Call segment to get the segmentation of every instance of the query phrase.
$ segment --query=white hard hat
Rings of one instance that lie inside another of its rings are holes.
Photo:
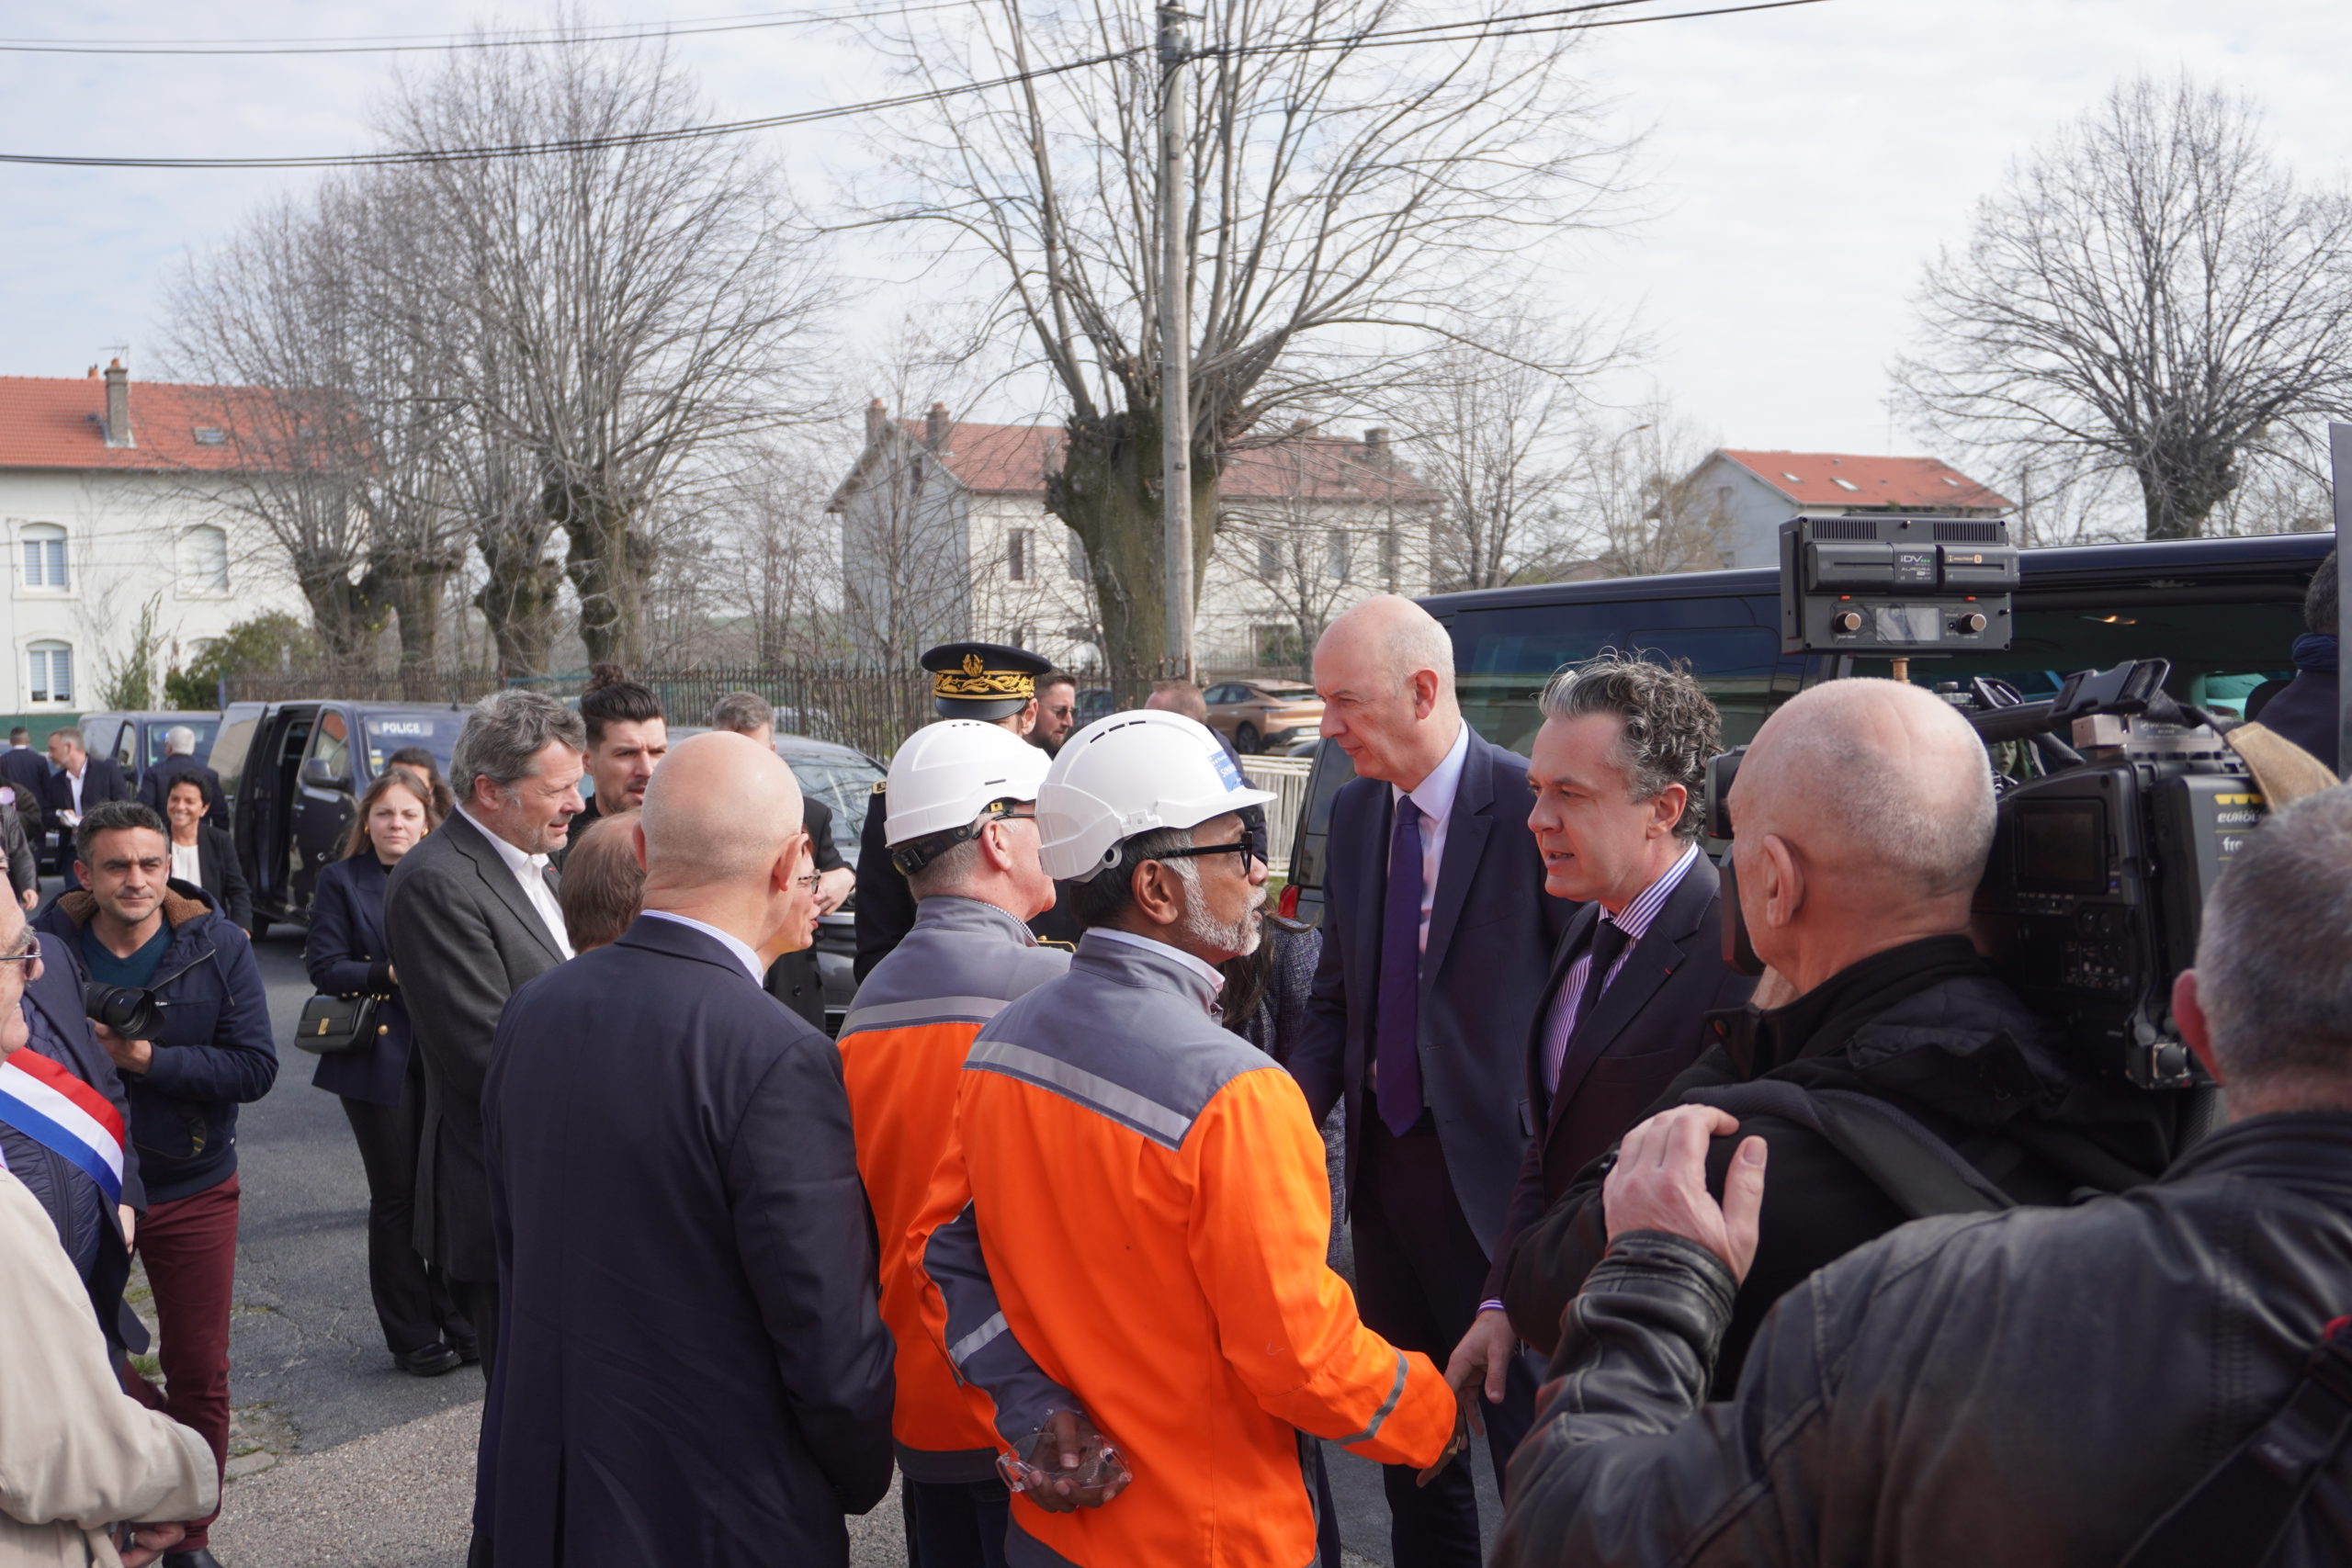
[[[1035,801],[1050,761],[1044,751],[996,724],[953,718],[936,722],[916,731],[897,750],[888,771],[886,842],[893,848],[942,831],[968,827],[995,801]]]
[[[1065,741],[1037,796],[1042,864],[1057,880],[1087,881],[1115,861],[1123,840],[1160,829],[1190,829],[1218,816],[1276,798],[1269,792],[1250,788],[1207,727],[1189,717],[1158,709],[1115,713],[1090,724]]]

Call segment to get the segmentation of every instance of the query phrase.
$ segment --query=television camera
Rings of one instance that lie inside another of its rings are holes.
[[[1976,942],[2021,998],[2116,1074],[2144,1089],[2174,1089],[2209,1082],[2180,1039],[2170,1014],[2171,983],[2192,961],[2204,903],[2222,870],[2267,813],[2260,791],[2211,716],[2166,694],[2167,660],[2144,660],[2069,676],[2054,697],[2029,702],[2006,683],[1984,678],[1941,687],[1994,753],[1997,795],[1996,840],[1973,903]],[[2005,523],[1939,519],[1800,518],[1781,525],[1783,645],[1792,650],[1905,657],[2008,648],[2017,564]],[[1732,829],[1724,803],[1742,752],[1715,758],[1709,775],[1708,831],[1728,840]],[[1726,959],[1752,974],[1760,971],[1736,917],[1725,927]],[[1942,538],[1938,530],[1969,528],[1966,539]]]

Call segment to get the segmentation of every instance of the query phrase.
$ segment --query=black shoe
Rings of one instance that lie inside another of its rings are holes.
[[[200,1548],[193,1551],[165,1553],[161,1560],[164,1568],[222,1568],[208,1549]]]
[[[464,1363],[459,1352],[437,1341],[421,1348],[394,1356],[396,1364],[401,1371],[417,1377],[436,1377],[452,1371]],[[208,1568],[208,1564],[195,1564],[193,1568]]]
[[[477,1364],[482,1359],[478,1341],[470,1337],[459,1337],[452,1335],[447,1337],[447,1341],[464,1364]]]

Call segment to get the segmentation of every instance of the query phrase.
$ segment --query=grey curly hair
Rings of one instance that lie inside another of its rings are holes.
[[[1706,769],[1709,760],[1722,750],[1720,714],[1681,660],[1668,666],[1608,649],[1589,660],[1556,671],[1538,696],[1538,709],[1547,720],[1605,714],[1623,721],[1617,761],[1632,779],[1630,798],[1636,803],[1653,799],[1673,784],[1684,785],[1687,801],[1674,830],[1679,838],[1696,840],[1703,825]]]

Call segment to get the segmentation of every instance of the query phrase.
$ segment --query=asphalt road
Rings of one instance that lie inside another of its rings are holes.
[[[365,1255],[366,1184],[357,1154],[336,1098],[310,1086],[313,1058],[286,1044],[311,987],[300,964],[300,933],[280,930],[255,946],[281,1053],[280,1076],[269,1095],[242,1111],[239,1138],[243,1201],[231,1368],[241,1480],[231,1484],[214,1541],[231,1568],[286,1561],[416,1565],[458,1561],[465,1496],[469,1495],[474,1412],[484,1388],[477,1367],[422,1381],[394,1369],[368,1298]],[[1388,1565],[1387,1519],[1378,1468],[1327,1445],[1342,1535],[1352,1556]],[[894,1504],[887,1504],[857,1529],[860,1562],[903,1563]],[[1474,1452],[1488,1545],[1500,1514],[1483,1444]]]

